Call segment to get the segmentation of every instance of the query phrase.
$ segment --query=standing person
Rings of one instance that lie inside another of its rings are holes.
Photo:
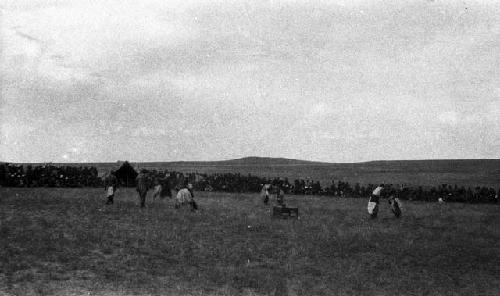
[[[179,190],[176,197],[175,208],[178,209],[182,206],[188,204],[191,206],[191,210],[194,211],[198,209],[198,207],[195,201],[194,202],[194,197],[192,184],[185,184],[182,189]]]
[[[277,185],[276,186],[276,196],[277,204],[283,207],[285,207],[284,200],[284,194],[283,189],[282,191],[279,184]]]
[[[104,181],[104,188],[106,192],[107,196],[107,200],[106,205],[113,204],[114,202],[114,194],[118,186],[118,181],[115,175],[115,171],[111,171],[106,177]]]
[[[269,184],[264,184],[261,191],[261,196],[263,200],[264,204],[266,204],[267,205],[269,201],[269,189],[271,185]]]
[[[145,202],[148,189],[148,180],[146,175],[146,171],[144,169],[140,171],[140,172],[136,179],[136,183],[137,185],[136,189],[139,195],[140,203],[140,207],[143,208],[145,207]]]
[[[153,197],[153,201],[155,201],[156,197],[163,198],[161,195],[162,190],[162,186],[159,179],[157,178],[155,178],[154,184]]]
[[[167,174],[164,176],[166,177],[161,180],[161,189],[160,196],[161,198],[170,197],[168,198],[172,197],[171,187],[170,184],[171,180],[169,176]]]
[[[388,201],[391,207],[391,210],[398,219],[400,217],[402,212],[401,209],[401,204],[398,198],[393,195],[391,195]]]
[[[384,188],[384,184],[380,184],[379,186],[374,189],[369,200],[367,209],[372,218],[376,218],[378,213],[378,206],[380,198],[382,191]]]
[[[190,195],[191,193],[191,198],[188,203],[190,204],[192,212],[198,209],[198,206],[194,199],[194,189],[192,184],[190,182],[187,186],[187,190],[188,188]]]
[[[182,188],[177,192],[175,204],[175,208],[178,209],[189,201],[191,197],[191,195],[188,189],[186,188]]]

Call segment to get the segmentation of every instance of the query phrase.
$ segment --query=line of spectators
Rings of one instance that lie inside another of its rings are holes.
[[[0,163],[0,186],[9,187],[96,187],[102,185],[102,179],[98,177],[98,172],[95,167],[83,166],[78,167],[74,166],[57,166],[49,164],[33,166],[31,165],[26,166],[8,163]]]
[[[298,179],[291,182],[286,178],[272,178],[260,177],[249,174],[231,173],[215,173],[211,174],[194,172],[187,173],[159,170],[146,170],[149,185],[151,189],[156,184],[168,184],[168,188],[179,189],[188,183],[193,184],[195,190],[200,191],[243,192],[260,192],[264,184],[278,185],[285,194],[310,195],[320,195],[338,197],[368,197],[376,186],[372,184],[364,185],[357,183],[353,185],[345,181],[333,181],[327,186],[322,186],[319,181]],[[0,186],[9,187],[99,187],[104,185],[103,178],[99,177],[96,167],[80,166],[58,166],[50,165],[28,166],[0,163]],[[479,186],[471,187],[443,184],[436,187],[408,186],[386,184],[385,194],[392,195],[408,200],[436,201],[440,198],[446,201],[476,203],[497,202],[500,191],[490,187]],[[135,186],[129,180],[135,180],[135,176],[126,180],[120,180],[122,185]]]

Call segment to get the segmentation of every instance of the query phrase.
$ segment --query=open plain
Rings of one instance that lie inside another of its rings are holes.
[[[133,189],[118,189],[114,205],[105,206],[103,189],[0,188],[0,295],[498,295],[500,291],[500,248],[499,205],[404,202],[402,219],[396,219],[390,212],[386,200],[382,200],[378,220],[367,218],[365,199],[300,196],[287,196],[286,203],[300,208],[300,220],[274,220],[270,218],[270,207],[263,205],[257,194],[240,194],[197,192],[196,197],[201,209],[194,213],[184,209],[175,210],[170,199],[152,201],[149,195],[146,209],[139,209],[136,193]]]

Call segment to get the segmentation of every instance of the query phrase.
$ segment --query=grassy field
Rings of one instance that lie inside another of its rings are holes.
[[[294,196],[287,198],[287,203],[300,207],[301,219],[296,221],[270,220],[268,207],[262,205],[257,195],[210,193],[198,193],[197,197],[201,210],[197,213],[173,210],[173,200],[149,201],[146,209],[140,209],[133,189],[122,189],[117,193],[115,205],[105,207],[103,189],[0,189],[0,295],[500,295],[500,205],[444,204],[405,202],[402,220],[393,218],[384,199],[377,221],[367,218],[365,199],[337,199]]]

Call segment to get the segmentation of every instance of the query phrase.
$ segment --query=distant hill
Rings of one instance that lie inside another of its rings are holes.
[[[282,158],[260,157],[251,156],[253,157],[247,157],[236,159],[216,161],[191,161],[169,162],[164,163],[167,164],[184,164],[215,165],[251,165],[249,166],[258,165],[266,165],[264,166],[273,165],[319,165],[330,164],[326,163],[310,161]]]
[[[342,180],[352,183],[369,184],[384,183],[433,186],[444,184],[449,184],[461,186],[493,186],[500,189],[500,159],[468,159],[446,160],[413,160],[375,161],[355,163],[329,163],[280,158],[256,157],[247,157],[243,158],[218,161],[189,161],[167,162],[154,162],[130,163],[137,169],[150,169],[185,172],[212,173],[234,173],[249,174],[271,178],[278,177],[292,179],[305,179],[318,180],[324,185],[330,184],[332,180]],[[75,163],[71,164],[65,163],[53,163],[53,165],[65,165],[80,166],[85,165],[96,166],[100,172],[119,168],[122,162],[114,162],[112,163]]]

